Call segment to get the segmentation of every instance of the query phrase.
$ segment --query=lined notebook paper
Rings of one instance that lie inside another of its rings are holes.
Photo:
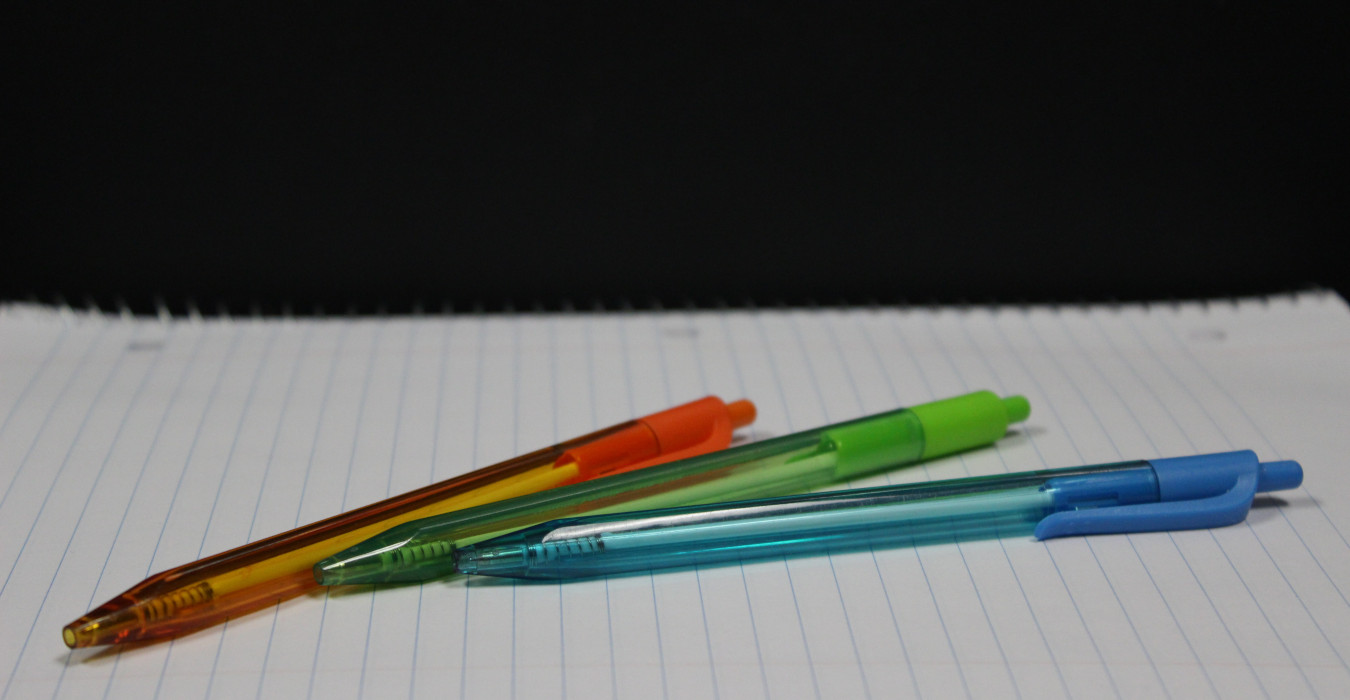
[[[1232,302],[1110,307],[675,311],[328,319],[138,318],[20,305],[0,306],[0,697],[536,698],[1109,697],[1350,697],[1350,309],[1331,293]],[[366,587],[317,593],[171,642],[119,649],[69,652],[59,627],[149,574],[604,426],[708,394],[755,400],[760,415],[747,439],[758,439],[981,388],[1028,396],[1032,419],[996,447],[851,484],[862,486],[1244,448],[1303,462],[1306,487],[1260,499],[1245,524],[1214,530],[1063,539],[1043,543],[1021,538],[784,560],[559,584],[482,585],[460,579],[378,590]]]

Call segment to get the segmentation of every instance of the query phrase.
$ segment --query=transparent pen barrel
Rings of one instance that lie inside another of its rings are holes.
[[[480,548],[477,553],[465,552],[460,563],[461,572],[531,578],[569,578],[645,570],[866,549],[896,547],[1029,534],[1037,522],[1054,509],[1053,496],[1038,486],[1026,486],[988,493],[875,502],[819,502],[809,509],[794,513],[770,512],[758,517],[745,517],[744,508],[710,513],[703,522],[628,529],[622,521],[588,528],[561,528],[539,543]]]
[[[405,524],[392,529],[335,558],[320,563],[316,575],[325,584],[426,580],[455,572],[453,553],[456,549],[547,520],[585,514],[600,514],[776,496],[804,491],[867,472],[917,461],[924,444],[923,426],[911,411],[900,409],[885,414],[755,443],[700,457],[600,479]],[[842,468],[836,436],[853,426],[879,426],[885,431],[890,445],[882,461],[844,457]]]
[[[316,578],[324,585],[424,580],[449,575],[473,557],[458,552],[484,541],[513,536],[519,529],[560,518],[590,517],[627,519],[620,513],[783,496],[987,444],[1006,434],[1008,422],[1025,419],[1028,409],[1022,397],[1001,398],[990,392],[976,392],[907,409],[897,410],[730,449],[723,452],[559,488],[547,492],[407,523],[322,561],[314,568]]]

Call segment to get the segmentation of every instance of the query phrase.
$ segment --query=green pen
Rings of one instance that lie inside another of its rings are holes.
[[[992,443],[1006,433],[1008,424],[1025,420],[1031,409],[1023,396],[1000,397],[989,391],[981,391],[796,433],[701,456],[403,523],[319,562],[312,571],[321,585],[424,581],[454,574],[454,550],[520,528],[559,518],[788,495]]]

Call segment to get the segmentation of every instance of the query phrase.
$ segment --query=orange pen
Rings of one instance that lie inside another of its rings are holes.
[[[728,448],[734,429],[754,422],[755,408],[747,399],[728,403],[711,396],[635,420],[629,421],[246,545],[154,575],[64,627],[63,640],[72,648],[165,638],[190,632],[272,605],[318,587],[309,570],[318,561],[403,522]]]

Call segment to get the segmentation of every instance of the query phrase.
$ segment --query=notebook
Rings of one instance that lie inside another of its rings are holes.
[[[1350,690],[1350,309],[1331,292],[1232,301],[1114,306],[671,310],[334,318],[146,317],[17,304],[0,306],[0,697],[534,698],[1117,697],[1347,697]],[[603,426],[709,394],[755,400],[760,417],[741,440],[758,439],[977,389],[1027,395],[1033,416],[996,446],[848,485],[863,486],[1246,448],[1266,459],[1298,459],[1306,471],[1305,488],[1261,498],[1245,523],[1223,529],[1038,541],[1020,538],[771,561],[557,584],[482,585],[462,578],[378,590],[367,587],[316,593],[168,643],[71,652],[61,643],[60,626],[154,572]]]

